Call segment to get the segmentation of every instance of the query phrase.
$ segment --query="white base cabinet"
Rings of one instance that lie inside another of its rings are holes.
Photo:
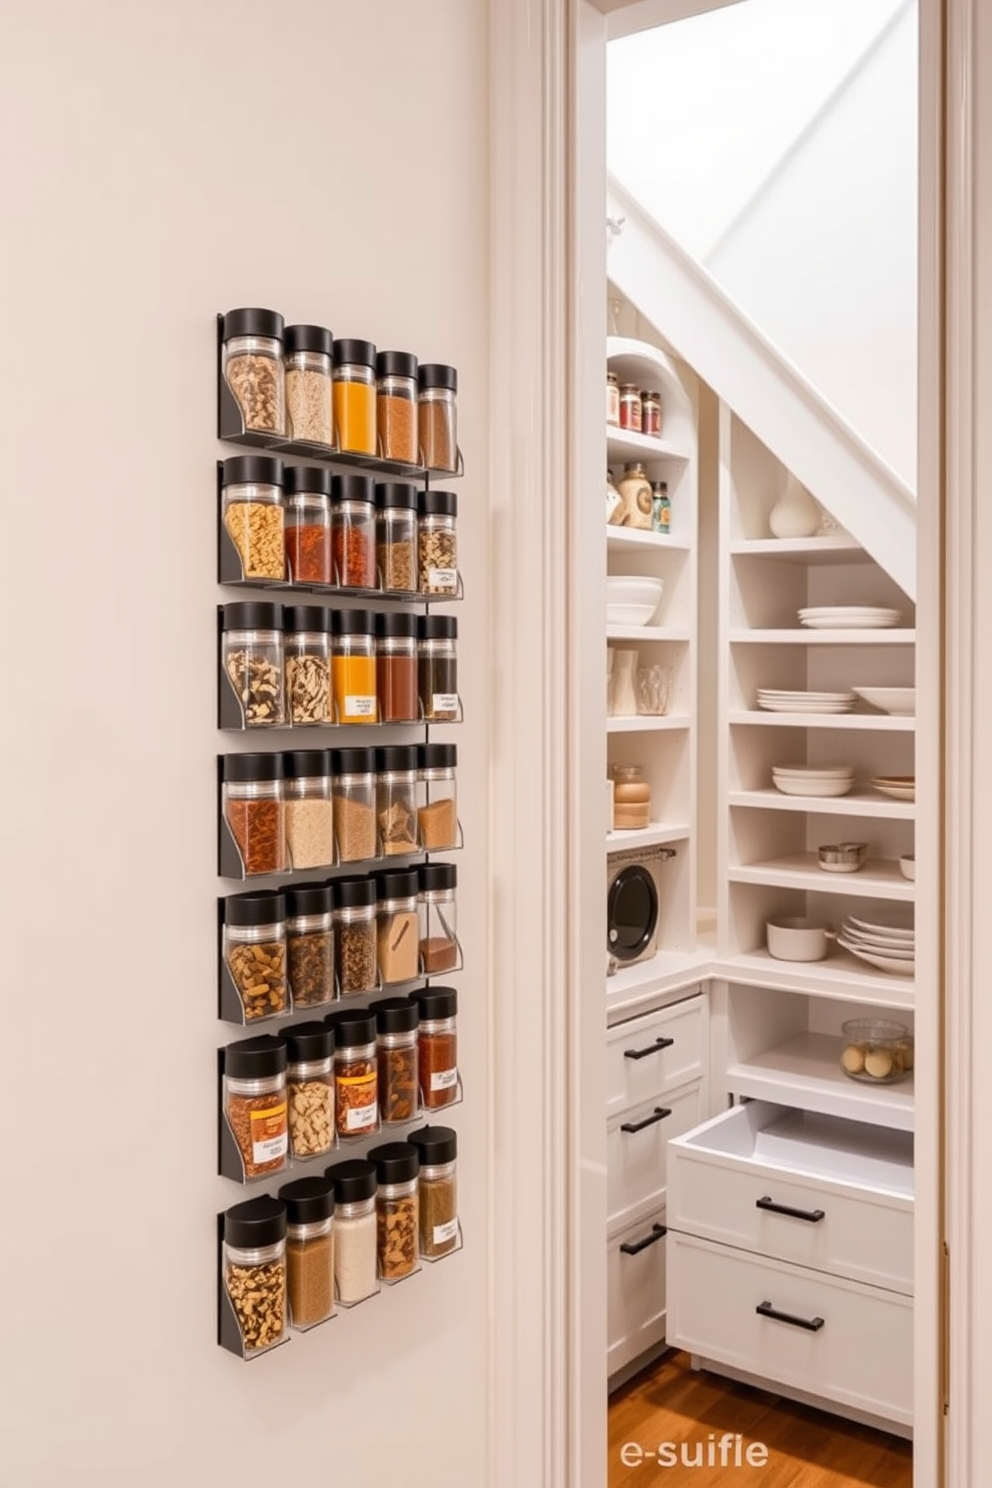
[[[637,1223],[619,1231],[607,1243],[608,1327],[608,1373],[611,1378],[626,1366],[664,1342],[666,1321],[665,1302],[666,1239],[663,1208]]]

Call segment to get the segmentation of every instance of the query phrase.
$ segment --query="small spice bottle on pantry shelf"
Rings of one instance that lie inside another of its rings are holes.
[[[325,1320],[333,1313],[334,1237],[334,1188],[325,1176],[314,1176],[294,1180],[279,1189],[279,1198],[286,1207],[287,1227],[286,1259],[290,1324],[297,1329],[307,1329]]]
[[[389,1142],[369,1150],[369,1161],[375,1166],[377,1181],[376,1206],[378,1259],[380,1277],[387,1282],[399,1280],[417,1270],[419,1220],[418,1216],[419,1160],[417,1149],[405,1142]]]
[[[429,722],[458,722],[459,712],[456,647],[457,633],[457,621],[453,616],[432,614],[418,617],[418,688],[422,717]]]
[[[375,456],[377,447],[375,370],[376,350],[374,344],[363,340],[341,339],[333,341],[333,410],[337,444],[341,451]]]
[[[394,745],[375,749],[375,760],[377,779],[377,822],[382,853],[387,857],[418,852],[416,804],[417,762],[417,745]]]
[[[394,996],[372,1003],[369,1010],[376,1018],[380,1117],[383,1124],[393,1124],[410,1121],[416,1117],[418,1108],[418,1070],[417,1033],[419,1018],[417,1006],[406,998]]]
[[[333,810],[331,795],[330,753],[326,750],[313,749],[291,751],[284,754],[286,834],[291,867],[295,870],[334,865]]]
[[[418,1152],[420,1161],[419,1184],[419,1246],[421,1256],[433,1261],[459,1248],[459,1234],[456,1181],[457,1133],[451,1128],[428,1125],[410,1134],[407,1140]]]
[[[640,391],[636,384],[627,383],[620,386],[619,393],[619,423],[621,428],[629,431],[642,432],[642,403]]]
[[[375,502],[375,483],[371,477],[354,473],[333,476],[332,482],[331,520],[332,532],[332,559],[335,582],[343,588],[358,589],[377,589]]]
[[[267,456],[233,456],[222,463],[222,514],[224,527],[240,558],[243,579],[283,581],[285,576],[283,489],[283,466],[281,461]]]
[[[338,990],[341,997],[371,992],[377,989],[376,912],[376,889],[374,880],[365,876],[335,879],[335,932]]]
[[[377,722],[376,666],[374,644],[374,612],[367,610],[337,610],[333,612],[332,667],[332,688],[335,719],[339,724],[369,724]]]
[[[624,472],[616,484],[624,504],[624,514],[623,525],[642,530],[650,530],[652,526],[654,505],[652,488],[643,465],[639,462],[630,462],[624,465]]]
[[[332,477],[330,470],[289,464],[283,471],[285,542],[288,580],[297,585],[331,586],[334,580],[331,552],[331,497]]]
[[[459,1098],[457,1056],[457,991],[451,986],[431,985],[411,993],[410,1001],[416,1005],[419,1013],[418,1049],[419,1082],[421,1105],[427,1109],[437,1109],[457,1102]]]
[[[303,885],[288,889],[286,893],[286,940],[289,980],[294,1009],[301,1009],[326,1004],[333,1000],[335,993],[333,914],[334,902],[333,883]]]
[[[263,1035],[228,1045],[222,1052],[224,1115],[240,1154],[242,1174],[226,1173],[230,1176],[250,1180],[280,1171],[285,1167],[288,1149],[288,1131],[286,1086],[287,1050],[284,1039]]]
[[[283,677],[284,666],[283,610],[281,605],[254,601],[227,604],[221,607],[222,623],[222,657],[223,671],[238,702],[243,726],[247,728],[286,726],[286,712]]]
[[[457,536],[456,530],[457,498],[455,491],[425,490],[420,493],[418,504],[418,551],[419,587],[422,594],[455,595],[458,589]]]
[[[341,863],[372,859],[377,856],[376,789],[374,750],[370,748],[344,748],[331,751],[332,793],[337,861]]]
[[[222,808],[224,819],[240,855],[244,875],[248,876],[286,872],[287,866],[284,794],[284,768],[282,755],[266,753],[242,753],[222,756]]]
[[[663,535],[669,535],[671,522],[671,501],[668,494],[667,482],[659,481],[652,484],[653,498],[653,530]]]
[[[608,372],[606,390],[606,424],[611,427],[618,427],[620,422],[620,404],[619,381],[617,375],[612,372]]]
[[[419,402],[419,442],[421,463],[430,470],[446,473],[456,473],[458,462],[456,396],[457,392],[457,373],[455,368],[441,364],[421,364],[418,376]]]
[[[284,349],[286,414],[286,434],[288,439],[298,442],[329,446],[333,444],[332,402],[332,333],[324,327],[309,325],[291,325],[284,329]]]
[[[376,560],[379,583],[383,590],[400,593],[412,593],[417,591],[417,514],[418,488],[408,482],[384,482],[375,485],[376,521]]]
[[[376,677],[379,723],[414,722],[419,718],[418,683],[417,616],[397,611],[376,613]]]
[[[334,1142],[333,1085],[334,1030],[323,1021],[295,1024],[285,1035],[288,1061],[287,1078],[288,1119],[290,1150],[294,1159],[307,1159],[328,1153]]]
[[[330,725],[334,720],[331,686],[331,647],[330,634],[332,611],[320,606],[286,606],[283,611],[285,666],[290,721],[293,726]]]
[[[456,848],[458,844],[458,826],[456,780],[457,749],[454,744],[431,743],[418,746],[417,757],[418,773],[417,804],[419,847],[429,852]]]
[[[655,390],[643,390],[641,395],[642,407],[642,432],[650,436],[660,438],[662,431],[662,413],[661,394]]]
[[[325,1176],[332,1185],[335,1199],[334,1248],[334,1279],[337,1302],[345,1307],[353,1305],[378,1291],[375,1205],[376,1175],[374,1166],[365,1159],[353,1159],[337,1163],[326,1170]]]
[[[282,893],[266,891],[229,896],[221,901],[223,917],[223,953],[226,966],[240,998],[244,1023],[281,1015],[288,1010],[286,900]]]
[[[420,949],[423,975],[435,975],[457,968],[460,963],[460,952],[456,930],[456,900],[457,868],[451,863],[425,863],[418,868],[419,882]]]
[[[377,949],[379,976],[383,986],[414,980],[419,975],[419,948],[418,894],[419,884],[417,870],[379,872],[375,878],[377,902]]]
[[[341,1139],[366,1136],[378,1129],[378,1095],[375,1018],[369,1013],[357,1010],[346,1010],[330,1015],[326,1021],[334,1032],[334,1102],[336,1132]]]
[[[416,465],[418,460],[418,363],[416,357],[406,352],[379,351],[376,358],[376,409],[379,457],[383,459]]]
[[[245,430],[282,436],[286,429],[285,384],[283,357],[284,319],[278,312],[260,308],[240,308],[227,312],[223,321],[222,373],[240,409]]]
[[[254,1356],[283,1341],[285,1333],[287,1292],[286,1257],[287,1212],[281,1200],[268,1196],[259,1196],[228,1209],[223,1216],[223,1241],[222,1258],[225,1292],[236,1317],[245,1356]]]
[[[614,786],[614,809],[613,824],[615,830],[644,829],[650,825],[651,787],[644,777],[642,766],[636,765],[611,765],[610,772]]]

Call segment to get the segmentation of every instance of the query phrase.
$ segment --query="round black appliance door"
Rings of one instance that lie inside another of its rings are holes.
[[[622,962],[636,959],[646,948],[656,929],[659,906],[656,886],[650,871],[639,863],[621,869],[610,886],[608,898],[608,951]]]

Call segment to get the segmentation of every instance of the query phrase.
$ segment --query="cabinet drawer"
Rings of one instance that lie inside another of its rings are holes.
[[[607,1034],[607,1114],[611,1115],[658,1094],[701,1077],[705,1072],[707,1053],[707,999],[701,994],[617,1026]]]
[[[667,1341],[704,1357],[906,1425],[911,1422],[913,1377],[913,1310],[906,1296],[759,1257],[670,1231],[666,1239],[668,1312]],[[765,1316],[757,1310],[770,1308],[792,1320],[819,1321],[813,1330],[793,1321]]]
[[[636,1215],[661,1206],[665,1202],[666,1174],[666,1150],[669,1139],[696,1126],[702,1117],[702,1085],[698,1083],[675,1095],[656,1099],[610,1119],[607,1134],[607,1209],[610,1222],[634,1219]]]
[[[621,1231],[608,1242],[607,1267],[608,1333],[608,1374],[613,1374],[665,1338],[665,1238],[657,1232],[665,1227],[663,1209]]]
[[[756,1101],[732,1109],[673,1142],[668,1155],[668,1218],[673,1229],[911,1295],[913,1253],[912,1136]]]

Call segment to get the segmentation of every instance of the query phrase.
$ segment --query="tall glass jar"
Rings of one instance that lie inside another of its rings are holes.
[[[457,391],[457,373],[455,368],[440,364],[422,364],[419,369],[418,379],[419,401],[419,442],[421,463],[431,470],[446,473],[456,473],[458,461],[456,395]]]
[[[344,1139],[366,1136],[378,1130],[378,1090],[374,1016],[366,1012],[346,1010],[329,1016],[327,1022],[334,1030],[335,1125],[338,1137]]]
[[[253,1180],[282,1170],[286,1165],[288,1146],[288,1129],[286,1088],[287,1048],[283,1039],[262,1035],[228,1045],[222,1052],[224,1115],[240,1156],[243,1180]]]
[[[324,607],[312,606],[285,606],[283,613],[286,685],[290,720],[293,726],[326,726],[334,722],[331,682],[331,639],[332,611]]]
[[[286,943],[289,981],[294,1009],[303,1009],[327,1004],[335,998],[334,936],[333,925],[334,892],[333,883],[300,885],[286,892]]]
[[[286,433],[288,438],[297,442],[331,446],[333,442],[332,399],[332,337],[330,331],[320,326],[292,325],[285,328],[284,339],[286,413]]]
[[[377,821],[382,853],[386,857],[418,852],[416,805],[417,746],[395,745],[378,748],[375,752],[375,760],[377,779]]]
[[[376,888],[373,878],[339,878],[335,882],[335,945],[339,996],[343,997],[371,992],[377,989],[376,906]]]
[[[235,1316],[245,1357],[252,1357],[282,1342],[285,1334],[287,1293],[286,1260],[287,1215],[285,1206],[278,1198],[260,1196],[229,1208],[223,1216],[223,1242],[222,1257],[224,1289]]]
[[[418,588],[417,565],[417,514],[418,492],[414,485],[404,482],[386,482],[375,485],[376,511],[376,559],[379,582],[383,590],[401,593],[414,593]]]
[[[375,880],[377,900],[377,950],[379,977],[383,986],[415,980],[419,973],[418,873],[414,870],[377,873]]]
[[[239,602],[223,605],[222,610],[222,644],[224,673],[237,700],[243,725],[247,728],[284,726],[287,721],[283,680],[284,667],[283,612],[281,605],[262,602]]]
[[[369,748],[345,748],[331,751],[332,793],[337,861],[343,863],[374,859],[377,855],[376,794],[374,751]]]
[[[607,375],[606,410],[606,422],[608,426],[618,427],[620,422],[619,383],[617,375],[610,371]]]
[[[417,809],[419,845],[428,852],[452,849],[458,846],[458,825],[456,779],[457,750],[454,744],[429,743],[418,747],[417,761],[418,767]]]
[[[243,579],[282,582],[285,578],[284,520],[283,501],[283,467],[281,461],[267,456],[233,456],[222,463],[222,516],[225,529],[239,556]]]
[[[414,464],[418,461],[417,358],[409,353],[393,351],[380,351],[376,358],[377,392],[376,404],[379,454],[382,459]]]
[[[354,1305],[378,1290],[377,1265],[377,1241],[375,1211],[376,1176],[374,1166],[365,1159],[353,1159],[337,1163],[327,1169],[325,1176],[332,1183],[335,1199],[334,1281],[337,1301],[344,1306]]]
[[[242,1005],[243,1019],[247,1023],[284,1014],[288,1009],[286,900],[282,893],[264,891],[230,896],[221,901],[223,913],[223,952],[225,963]]]
[[[334,1188],[325,1176],[300,1178],[279,1189],[279,1198],[286,1207],[287,1223],[286,1259],[290,1324],[297,1329],[306,1329],[323,1321],[333,1313],[334,1235]]]
[[[642,401],[642,431],[647,435],[660,438],[662,431],[662,405],[660,392],[656,390],[643,390],[641,395]]]
[[[458,593],[457,535],[456,531],[457,497],[455,492],[438,490],[421,491],[418,503],[418,577],[420,591],[428,594],[451,595]]]
[[[456,968],[459,963],[459,948],[456,930],[456,898],[457,870],[453,864],[432,862],[419,866],[420,952],[423,973],[428,976],[438,975]]]
[[[375,1168],[377,1180],[376,1207],[379,1274],[385,1282],[399,1280],[416,1270],[418,1254],[418,1213],[419,1157],[416,1149],[406,1142],[389,1142],[374,1148],[369,1152],[369,1159]]]
[[[459,720],[456,643],[457,637],[457,621],[453,616],[431,614],[418,617],[418,689],[422,717],[429,722],[450,722]]]
[[[376,613],[376,678],[379,722],[383,723],[400,722],[417,722],[419,715],[418,687],[417,620],[415,615],[396,611]]]
[[[338,610],[333,612],[332,671],[332,685],[335,719],[340,724],[371,724],[377,721],[376,667],[374,643],[374,612],[367,610]]]
[[[334,1142],[334,1083],[333,1074],[334,1030],[323,1021],[294,1025],[286,1034],[287,1056],[287,1095],[290,1150],[294,1159],[308,1159],[328,1153]]]
[[[457,1028],[457,993],[455,987],[432,985],[413,992],[410,999],[417,1007],[419,1015],[418,1048],[419,1082],[421,1103],[424,1108],[432,1110],[455,1103],[458,1099]]]
[[[330,753],[326,750],[295,750],[284,755],[286,836],[291,867],[297,870],[334,865],[333,808],[331,794]]]
[[[284,322],[280,313],[260,308],[238,308],[224,315],[223,330],[222,373],[240,409],[245,430],[280,436],[285,435],[286,421],[283,346]]]
[[[407,1122],[416,1117],[418,1108],[418,1067],[417,1044],[418,1013],[416,1005],[404,997],[385,998],[371,1004],[370,1011],[376,1016],[379,1095],[380,1114],[383,1125]]]
[[[411,1134],[407,1140],[416,1148],[420,1159],[419,1226],[419,1240],[420,1254],[427,1259],[437,1259],[458,1248],[459,1232],[456,1183],[457,1135],[452,1128],[427,1126]]]
[[[338,447],[345,452],[375,456],[377,448],[375,369],[376,347],[364,340],[340,339],[333,342],[333,413]]]
[[[287,867],[284,794],[284,770],[282,756],[278,754],[243,753],[223,756],[222,809],[225,821],[239,853],[244,875],[250,876],[285,872]]]
[[[296,465],[287,465],[284,470],[284,511],[287,576],[292,583],[302,586],[330,586],[334,581],[331,548],[331,471]]]
[[[620,428],[637,433],[642,431],[642,403],[640,391],[636,384],[621,384],[619,395],[619,406]]]
[[[332,480],[332,559],[335,582],[345,589],[375,589],[377,585],[375,508],[375,484],[371,477],[353,473],[334,476]]]

